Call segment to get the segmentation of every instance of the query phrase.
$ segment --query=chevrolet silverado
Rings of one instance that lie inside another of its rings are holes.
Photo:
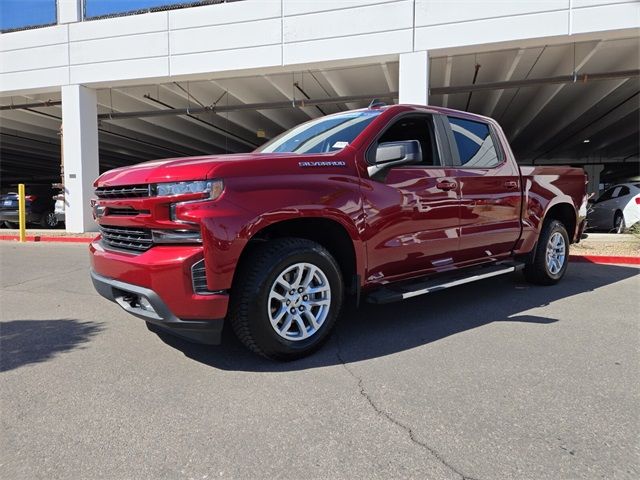
[[[135,316],[182,337],[211,344],[219,343],[224,322],[229,322],[239,339],[253,352],[273,359],[290,360],[310,354],[326,342],[347,297],[377,303],[391,302],[522,269],[527,280],[548,286],[559,281],[567,271],[570,243],[578,242],[584,228],[587,202],[585,174],[581,169],[559,166],[518,166],[499,123],[489,118],[449,109],[412,105],[387,106],[372,102],[371,107],[317,118],[289,130],[250,153],[158,160],[106,172],[95,181],[94,213],[100,233],[90,246],[92,280],[98,292]]]

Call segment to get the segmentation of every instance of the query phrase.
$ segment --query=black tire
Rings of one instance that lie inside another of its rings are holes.
[[[60,222],[54,212],[50,211],[45,211],[41,216],[39,223],[41,227],[48,229],[53,229],[58,228]]]
[[[524,274],[527,281],[541,285],[553,285],[560,281],[566,272],[569,261],[569,238],[565,226],[560,222],[556,220],[551,220],[543,225],[535,250],[533,259],[525,265]],[[547,249],[552,238],[556,233],[560,234],[564,240],[565,251],[562,265],[558,272],[551,272],[547,256]]]
[[[13,222],[5,221],[4,224],[7,229],[15,229],[19,228],[19,226],[18,224]]]
[[[343,301],[344,290],[341,272],[335,260],[327,250],[317,243],[305,239],[293,238],[281,238],[269,241],[254,248],[240,266],[231,293],[231,303],[228,318],[236,335],[243,344],[255,353],[271,359],[288,361],[304,357],[316,351],[327,339],[340,313]],[[272,287],[283,272],[300,263],[310,264],[320,270],[328,282],[330,297],[328,312],[322,324],[307,338],[294,340],[290,340],[278,334],[271,323],[269,309],[272,301],[269,297]]]
[[[614,227],[614,233],[621,234],[625,232],[626,228],[626,226],[623,214],[619,211],[618,210],[615,214],[613,223]]]

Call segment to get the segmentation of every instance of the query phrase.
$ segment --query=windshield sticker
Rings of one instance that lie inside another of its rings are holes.
[[[307,161],[299,162],[299,166],[303,168],[314,167],[346,167],[346,162],[342,161],[313,161],[311,162]]]
[[[344,148],[349,145],[349,142],[345,141],[336,141],[332,146],[332,148],[336,149],[340,149]]]

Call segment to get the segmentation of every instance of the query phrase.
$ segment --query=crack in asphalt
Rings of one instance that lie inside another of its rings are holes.
[[[343,368],[358,382],[359,393],[367,402],[377,415],[384,417],[388,421],[406,432],[411,442],[425,450],[443,465],[461,478],[461,480],[478,480],[477,478],[468,476],[461,472],[445,460],[439,452],[417,438],[412,428],[404,424],[390,414],[379,407],[365,389],[363,379],[356,374],[352,369],[348,367],[342,355],[341,345],[339,336],[336,331],[336,355]]]

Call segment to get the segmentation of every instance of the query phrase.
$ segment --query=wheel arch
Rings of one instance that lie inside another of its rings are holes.
[[[571,244],[575,241],[576,230],[577,226],[577,216],[575,208],[570,202],[559,202],[550,206],[546,212],[542,223],[540,229],[541,232],[542,225],[552,220],[556,220],[562,223],[566,228]]]
[[[329,251],[339,265],[345,284],[346,292],[351,293],[356,293],[360,287],[359,283],[364,267],[363,259],[359,257],[356,245],[360,240],[354,240],[353,235],[345,225],[337,219],[317,216],[304,216],[302,217],[277,221],[264,226],[253,233],[244,247],[238,261],[236,272],[255,247],[271,239],[289,237],[302,238],[316,242]]]

